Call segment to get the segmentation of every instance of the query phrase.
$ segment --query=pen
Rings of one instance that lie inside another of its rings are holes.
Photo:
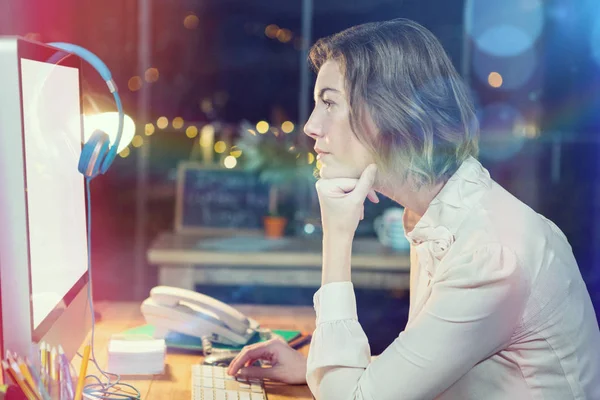
[[[306,344],[308,344],[311,340],[313,335],[309,334],[302,334],[302,335],[293,340],[289,342],[289,346],[297,350]]]
[[[62,368],[60,373],[62,378],[65,385],[66,395],[68,400],[72,400],[74,396],[73,384],[72,380],[71,369],[71,365],[67,358],[61,345],[59,345],[58,349],[59,359],[61,362]]]
[[[74,400],[81,400],[85,378],[87,371],[87,367],[89,359],[91,349],[89,344],[87,344],[84,349],[84,352],[79,374],[77,386],[76,388]]]

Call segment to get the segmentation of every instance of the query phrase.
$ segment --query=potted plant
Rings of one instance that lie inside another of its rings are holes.
[[[309,171],[312,177],[313,167],[307,163],[307,152],[298,150],[294,142],[295,132],[285,133],[276,127],[271,127],[264,133],[258,133],[253,125],[243,121],[240,125],[240,135],[235,145],[243,152],[240,161],[243,168],[258,172],[259,180],[269,186],[269,201],[268,214],[263,217],[266,237],[277,238],[283,236],[287,222],[287,218],[280,214],[280,203],[283,195],[292,189],[297,178]]]

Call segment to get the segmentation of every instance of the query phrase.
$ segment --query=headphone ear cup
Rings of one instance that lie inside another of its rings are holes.
[[[116,144],[113,144],[113,145],[109,150],[105,157],[100,166],[100,173],[103,174],[107,171],[114,160],[116,156]]]
[[[95,130],[87,142],[83,146],[78,165],[78,171],[88,178],[95,178],[101,171],[101,167],[107,154],[109,151],[110,138],[106,133],[100,130]]]

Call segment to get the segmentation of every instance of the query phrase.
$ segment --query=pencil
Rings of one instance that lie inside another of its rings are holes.
[[[25,380],[37,395],[39,391],[27,366],[20,357],[17,357],[17,364]]]
[[[50,363],[49,367],[50,371],[50,375],[53,382],[56,382],[58,379],[57,375],[56,362],[56,357],[57,353],[55,347],[52,347],[50,353]]]
[[[84,349],[84,352],[79,374],[77,386],[76,388],[74,400],[81,400],[82,396],[83,388],[86,375],[87,371],[87,367],[89,359],[91,349],[89,344],[87,344]]]
[[[19,386],[19,387],[27,398],[27,399],[32,400],[30,399],[36,400],[40,398],[34,393],[32,391],[28,386],[21,374],[16,364],[10,365],[5,361],[2,362],[3,369],[7,372],[11,379],[15,384]]]

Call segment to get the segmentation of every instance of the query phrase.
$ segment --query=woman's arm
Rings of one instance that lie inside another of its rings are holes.
[[[323,248],[322,285],[335,282],[346,282],[351,281],[351,256],[352,250],[353,234],[349,234],[339,233],[333,234],[325,232],[323,238]]]
[[[434,398],[453,384],[476,364],[505,347],[509,342],[519,321],[527,296],[527,284],[513,252],[499,245],[487,245],[469,254],[463,255],[452,260],[453,265],[433,285],[431,294],[424,307],[411,324],[375,361],[371,362],[368,341],[357,319],[353,287],[350,282],[332,281],[324,284],[315,295],[315,308],[317,312],[317,324],[310,350],[307,371],[307,381],[316,398],[330,400],[371,399],[386,400]],[[333,260],[345,260],[341,253],[337,257],[329,256]],[[336,247],[329,247],[323,251],[335,253]],[[349,264],[341,269],[350,269]]]

